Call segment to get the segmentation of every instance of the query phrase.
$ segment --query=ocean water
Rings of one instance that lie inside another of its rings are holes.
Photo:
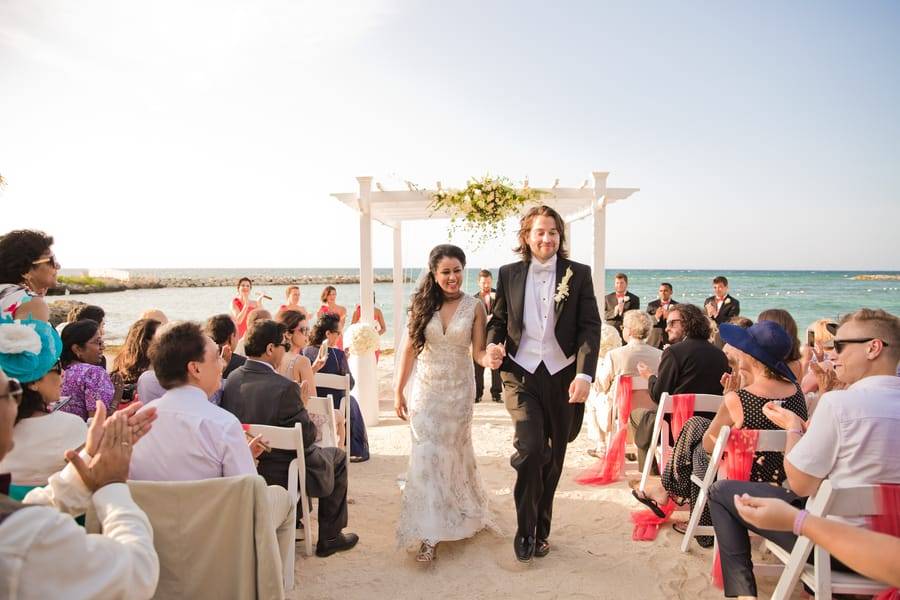
[[[801,330],[818,318],[834,318],[861,307],[881,308],[900,315],[900,281],[855,281],[853,275],[873,273],[864,271],[726,271],[678,270],[626,270],[630,281],[629,290],[640,297],[642,307],[657,297],[658,283],[665,281],[673,284],[675,300],[700,304],[712,293],[712,278],[720,274],[729,278],[731,294],[740,300],[742,314],[754,320],[761,311],[770,308],[784,308],[793,315]],[[121,343],[130,325],[146,308],[162,309],[170,319],[204,320],[213,314],[230,312],[230,302],[235,294],[235,287],[150,289],[85,295],[72,295],[67,298],[102,306],[107,313],[106,340],[109,345]],[[285,275],[356,275],[357,269],[132,269],[132,275],[166,277],[231,277],[236,281],[240,276]],[[384,348],[393,345],[392,322],[395,308],[392,304],[392,283],[375,284],[376,302],[385,315],[388,331],[382,338]],[[359,300],[359,284],[337,285],[338,302],[352,312]],[[301,305],[315,311],[320,305],[319,296],[324,285],[301,285]],[[276,310],[284,301],[286,286],[259,285],[254,290],[265,292],[274,299],[266,302],[267,307]],[[475,293],[477,287],[478,269],[466,269],[464,290]],[[606,270],[606,290],[612,291],[616,268]],[[415,281],[419,275],[419,269],[407,269],[404,274]],[[404,285],[407,300],[416,285],[410,281]],[[391,269],[376,269],[376,274],[391,275]],[[879,272],[894,275],[898,272]]]

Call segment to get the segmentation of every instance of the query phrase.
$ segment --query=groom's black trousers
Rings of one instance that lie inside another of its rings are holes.
[[[554,375],[550,375],[542,362],[532,375],[509,360],[512,371],[502,371],[503,398],[514,424],[514,452],[510,461],[517,474],[514,492],[517,514],[518,535],[529,536],[545,539],[549,538],[554,494],[561,474],[574,413],[574,405],[568,404],[568,389],[575,375],[575,364],[570,365]]]

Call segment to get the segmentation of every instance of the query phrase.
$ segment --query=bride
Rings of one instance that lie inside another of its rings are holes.
[[[498,368],[501,361],[485,351],[487,317],[483,303],[461,290],[466,259],[464,252],[457,246],[446,244],[435,247],[429,254],[428,272],[412,297],[407,335],[401,349],[398,376],[395,386],[395,409],[399,417],[410,422],[412,445],[406,483],[402,494],[400,519],[397,532],[398,544],[403,548],[419,541],[418,562],[432,562],[436,557],[436,547],[439,542],[469,538],[485,527],[497,531],[475,461],[471,435],[475,389],[473,360],[487,368]],[[409,404],[405,396],[405,387],[411,376],[413,381]]]

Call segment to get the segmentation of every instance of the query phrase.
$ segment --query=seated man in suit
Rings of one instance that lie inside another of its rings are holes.
[[[647,343],[657,348],[661,349],[665,346],[670,343],[666,332],[668,311],[673,307],[679,303],[672,298],[673,290],[671,283],[661,282],[658,291],[658,299],[650,302],[648,305],[647,312],[653,321],[653,327]]]
[[[609,294],[605,296],[604,316],[604,322],[614,326],[621,336],[623,324],[623,316],[626,311],[640,308],[640,300],[637,296],[627,291],[628,281],[628,276],[624,273],[617,273],[614,280],[615,292]]]
[[[166,325],[154,338],[149,349],[152,368],[161,387],[167,391],[151,404],[156,408],[157,420],[140,445],[135,446],[131,461],[130,479],[150,481],[190,481],[215,478],[257,474],[254,459],[264,450],[260,439],[247,440],[240,423],[234,416],[211,402],[209,398],[220,390],[223,364],[216,343],[203,333],[199,325],[191,321]],[[271,485],[268,490],[276,533],[282,558],[286,557],[295,536],[295,508],[285,490]]]
[[[723,276],[718,276],[713,279],[713,285],[714,295],[707,298],[704,303],[706,314],[718,324],[727,323],[733,317],[739,316],[740,312],[740,305],[739,301],[728,293],[728,279]]]
[[[662,353],[657,376],[644,364],[638,366],[640,375],[648,379],[651,399],[658,406],[663,393],[676,394],[686,393],[723,395],[722,377],[728,370],[728,361],[725,353],[709,342],[710,330],[709,322],[699,308],[691,304],[682,303],[670,309],[667,321],[667,331],[671,345]],[[656,413],[655,409],[638,408],[632,410],[629,423],[638,453],[639,464],[643,466],[652,435]],[[697,413],[711,419],[716,415]]]
[[[302,427],[306,466],[306,489],[311,496],[319,498],[318,516],[319,533],[316,551],[317,556],[324,557],[339,551],[349,550],[357,544],[358,536],[352,533],[341,533],[347,522],[347,463],[345,451],[337,448],[324,448],[315,446],[316,430],[302,401],[300,388],[297,383],[280,375],[276,370],[280,364],[289,345],[285,338],[286,326],[268,319],[256,322],[244,338],[247,360],[245,364],[231,373],[226,382],[221,406],[238,417],[241,423],[288,427],[300,423]],[[269,484],[287,487],[289,465],[297,453],[286,450],[273,450],[259,457],[258,471]]]

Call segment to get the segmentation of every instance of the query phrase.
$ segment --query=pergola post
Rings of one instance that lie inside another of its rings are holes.
[[[606,204],[607,182],[608,172],[595,172],[593,173],[594,181],[594,200],[591,205],[593,228],[593,263],[594,289],[598,304],[602,305],[605,294],[605,256]]]
[[[404,282],[402,259],[402,223],[398,222],[393,229],[393,324],[395,361],[399,358],[400,345],[402,337],[402,330],[404,319]]]
[[[360,322],[374,324],[374,307],[373,303],[374,279],[372,249],[372,234],[371,191],[372,177],[357,177],[359,184],[360,244]],[[379,404],[377,392],[377,384],[375,351],[355,356],[357,365],[356,382],[356,395],[366,426],[375,426],[378,422]]]

